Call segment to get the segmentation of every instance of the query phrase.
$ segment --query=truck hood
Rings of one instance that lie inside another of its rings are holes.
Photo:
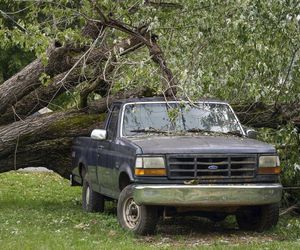
[[[277,153],[275,149],[272,145],[268,144],[255,140],[251,139],[232,136],[175,136],[169,137],[159,136],[151,137],[135,138],[130,138],[131,142],[136,145],[140,148],[143,154],[157,154],[180,153],[200,154],[204,153],[211,154],[219,153],[220,154],[228,153],[232,154],[241,153],[261,153],[272,154]]]

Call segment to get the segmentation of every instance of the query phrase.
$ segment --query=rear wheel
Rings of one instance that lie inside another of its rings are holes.
[[[104,196],[99,193],[92,190],[90,183],[89,183],[87,174],[84,175],[84,176],[82,192],[82,206],[84,211],[89,212],[103,212],[104,210],[104,205],[105,201]]]
[[[141,205],[141,206],[137,205],[133,198],[133,188],[131,184],[123,189],[119,197],[117,211],[118,216],[118,220],[120,224],[124,229],[129,230],[137,234],[142,235],[153,234],[155,230],[158,219],[158,212],[157,207]]]
[[[262,205],[264,206],[249,207],[241,209],[236,215],[237,222],[239,226],[240,229],[245,230],[249,230],[261,232],[265,230],[267,230],[273,227],[277,224],[279,216],[279,205],[277,202],[276,204]]]

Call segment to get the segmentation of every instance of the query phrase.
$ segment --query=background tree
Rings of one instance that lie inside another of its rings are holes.
[[[65,0],[51,1],[16,1],[0,0],[0,58],[2,81],[0,88],[0,172],[27,166],[46,166],[67,178],[70,172],[70,149],[72,138],[79,135],[88,135],[93,128],[101,126],[109,103],[116,98],[149,95],[161,95],[194,100],[205,97],[225,99],[234,106],[244,124],[260,128],[262,139],[274,143],[280,152],[284,170],[283,179],[286,185],[299,185],[299,170],[300,82],[300,65],[299,61],[300,39],[300,1],[252,1],[248,0],[234,1],[189,0],[184,2],[167,0],[97,1],[90,0],[72,1]],[[41,116],[31,116],[44,107],[51,108],[55,112]]]

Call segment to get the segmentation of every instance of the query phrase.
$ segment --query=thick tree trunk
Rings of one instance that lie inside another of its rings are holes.
[[[37,59],[27,66],[22,70],[18,73],[0,85],[0,115],[6,112],[8,108],[16,103],[32,91],[42,85],[41,81],[39,79],[42,73],[46,73],[47,75],[54,76],[54,75],[65,71],[71,67],[67,53],[69,49],[62,47],[57,47],[54,45],[48,49],[48,63],[45,67],[41,59]]]
[[[40,77],[41,73],[50,71],[45,71],[41,65],[41,61],[37,59],[22,70],[19,73],[8,80],[0,86],[0,126],[22,119],[36,112],[40,109],[48,105],[58,96],[67,91],[72,91],[77,86],[84,81],[88,81],[90,78],[94,78],[101,74],[99,67],[94,70],[93,75],[83,75],[81,67],[84,63],[85,66],[97,63],[98,64],[106,60],[110,54],[118,53],[120,55],[124,55],[139,48],[144,45],[137,38],[133,37],[121,41],[108,50],[106,47],[92,49],[86,57],[84,61],[79,61],[83,55],[72,58],[64,58],[63,61],[72,62],[66,65],[62,68],[67,71],[59,73],[62,69],[60,66],[60,70],[56,69],[57,73],[49,82],[47,85],[42,85],[38,78]],[[27,77],[22,78],[22,81],[19,80],[19,75]],[[2,103],[1,94],[5,96]],[[75,67],[70,71],[69,71],[71,67]],[[1,114],[1,110],[6,112]],[[55,65],[53,62],[52,64],[53,68]],[[49,64],[47,67],[52,68]]]
[[[29,118],[24,121],[19,121],[6,126],[0,127],[0,172],[31,166],[46,167],[55,171],[65,177],[69,176],[71,169],[71,161],[70,156],[72,141],[75,136],[88,136],[93,129],[103,127],[104,115],[96,114],[89,114],[82,111],[72,111],[70,112],[62,112],[45,115],[39,117]]]
[[[61,80],[66,76],[67,72],[62,73],[55,76],[50,84],[46,86],[41,86],[30,93],[26,96],[20,101],[10,108],[1,116],[0,125],[8,124],[15,121],[22,120],[46,106],[53,100],[67,90],[71,91],[75,87],[81,82],[79,77],[80,73],[78,72],[81,70],[76,69],[71,72],[66,80],[62,84]]]
[[[89,51],[89,48],[85,47],[79,47],[69,44],[64,46],[56,41],[47,49],[47,61],[46,66],[43,60],[38,58],[28,65],[18,73],[0,85],[0,115],[6,112],[8,108],[16,104],[20,100],[34,90],[41,86],[40,76],[44,73],[51,77],[71,69],[75,64],[79,67],[86,63],[94,62],[96,59],[101,60],[106,59],[106,47],[102,46],[94,50]],[[90,37],[95,39],[103,35],[104,28],[101,23],[88,22],[85,26],[82,31],[83,36]],[[81,60],[83,55],[86,55],[81,53],[86,51],[89,52],[85,59],[86,60]],[[75,53],[80,55],[71,55]]]
[[[23,146],[17,147],[15,153],[0,158],[0,173],[27,167],[44,167],[50,169],[54,171],[60,175],[65,178],[69,178],[71,171],[71,163],[72,161],[70,151],[72,143],[72,138],[69,137],[65,138],[64,137],[52,140],[46,140],[39,142]]]

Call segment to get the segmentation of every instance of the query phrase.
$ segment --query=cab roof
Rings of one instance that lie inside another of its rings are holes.
[[[133,98],[123,99],[117,100],[112,103],[117,104],[122,104],[138,102],[157,102],[174,101],[189,101],[186,99],[180,99],[176,100],[172,99],[166,99],[163,97],[144,97],[142,98]],[[199,99],[198,102],[216,102],[224,104],[228,104],[228,102],[219,100],[218,99],[202,98],[204,99]],[[196,100],[195,102],[197,102]]]

